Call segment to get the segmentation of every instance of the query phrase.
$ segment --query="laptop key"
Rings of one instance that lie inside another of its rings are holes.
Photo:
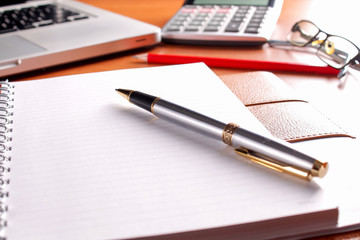
[[[55,24],[81,20],[88,19],[90,16],[72,10],[66,9],[59,5],[53,4],[47,4],[34,7],[30,7],[19,9],[5,11],[0,13],[0,34],[5,33],[11,32],[19,30],[24,30],[37,27],[41,27]]]
[[[7,19],[2,18],[2,20],[0,17],[0,33],[4,33],[16,31],[17,30],[15,26]]]

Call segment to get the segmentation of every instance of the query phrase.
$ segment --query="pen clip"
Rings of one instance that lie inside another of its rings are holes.
[[[303,168],[301,168],[297,166],[292,166],[271,158],[247,149],[245,148],[239,148],[235,149],[236,153],[249,159],[253,162],[257,163],[266,167],[283,173],[287,173],[294,176],[298,177],[302,179],[310,181],[312,179],[312,175],[311,172]]]

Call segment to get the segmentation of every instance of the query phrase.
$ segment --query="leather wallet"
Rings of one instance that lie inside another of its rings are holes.
[[[346,137],[355,138],[349,134],[342,128],[322,113],[307,101],[296,95],[294,91],[284,82],[273,73],[261,71],[255,72],[251,72],[229,75],[219,76],[224,82],[235,94],[243,103],[275,137],[282,139],[289,142],[294,142],[313,139],[329,137]]]

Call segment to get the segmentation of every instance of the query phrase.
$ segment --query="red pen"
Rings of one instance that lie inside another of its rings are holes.
[[[194,56],[175,55],[159,54],[150,53],[133,56],[136,58],[145,61],[149,63],[172,64],[180,64],[200,62],[204,62],[207,66],[212,67],[234,68],[243,69],[274,71],[294,72],[301,73],[323,74],[328,75],[338,75],[340,70],[333,68],[329,66],[313,66],[304,64],[281,62],[264,61],[256,60],[235,59],[225,58],[206,57]]]

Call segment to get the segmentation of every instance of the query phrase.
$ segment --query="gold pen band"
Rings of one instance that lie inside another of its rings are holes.
[[[154,107],[157,102],[160,98],[161,97],[157,97],[151,104],[151,111],[154,115],[155,114],[154,109]]]
[[[235,131],[239,126],[239,125],[232,123],[230,123],[225,126],[225,127],[222,134],[222,141],[226,144],[232,146],[232,137]]]

